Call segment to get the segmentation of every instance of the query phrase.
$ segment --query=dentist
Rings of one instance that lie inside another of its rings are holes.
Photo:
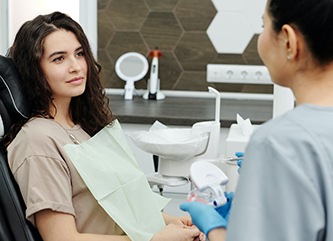
[[[244,161],[234,199],[229,222],[212,208],[200,203],[185,203],[181,205],[181,209],[189,212],[193,221],[208,237],[210,241],[226,240],[235,241],[279,241],[283,240],[302,241],[324,241],[333,240],[333,81],[333,0],[268,0],[263,18],[264,28],[258,40],[258,51],[264,63],[269,70],[273,82],[291,89],[295,97],[297,106],[282,116],[269,121],[261,126],[252,136],[245,153]]]

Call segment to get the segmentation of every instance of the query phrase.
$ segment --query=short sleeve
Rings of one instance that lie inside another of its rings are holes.
[[[31,156],[26,158],[20,167],[15,171],[14,176],[20,188],[27,207],[26,214],[27,219],[35,225],[34,214],[39,211],[47,209],[50,209],[54,211],[66,213],[74,215],[74,210],[72,202],[72,191],[70,173],[66,164],[63,160],[42,156]]]

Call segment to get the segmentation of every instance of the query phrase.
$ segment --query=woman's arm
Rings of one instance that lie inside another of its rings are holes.
[[[35,219],[37,227],[44,241],[97,241],[130,241],[129,237],[125,236],[108,235],[88,234],[82,234],[77,231],[75,221],[73,216],[69,214],[57,212],[48,209],[40,211],[35,214]]]
[[[112,235],[82,234],[77,231],[75,221],[73,216],[69,214],[57,212],[56,212],[49,209],[40,211],[35,214],[35,218],[37,227],[44,241],[113,241],[130,241],[130,238],[126,236]],[[168,215],[168,218],[170,218],[171,223],[169,224],[163,229],[152,237],[151,241],[168,241],[172,240],[183,241],[190,241],[197,240],[201,232],[196,228],[189,228],[179,226],[180,220],[178,224],[171,222],[177,219],[171,219],[172,216]],[[203,238],[199,240],[205,240]]]

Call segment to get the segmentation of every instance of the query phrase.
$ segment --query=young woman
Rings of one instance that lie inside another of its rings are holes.
[[[99,79],[100,66],[95,60],[90,49],[87,39],[80,25],[65,14],[56,12],[48,15],[41,15],[23,24],[17,34],[9,53],[17,65],[31,108],[31,115],[29,119],[15,126],[12,131],[7,137],[9,165],[20,188],[27,207],[26,216],[38,229],[44,240],[60,240],[64,241],[83,240],[95,241],[104,240],[130,240],[123,231],[95,200],[64,150],[64,145],[71,143],[77,143],[88,139],[114,120]],[[166,227],[152,237],[151,241],[166,240],[195,240],[204,239],[198,229],[192,226],[190,218],[184,217],[178,218],[163,214]]]
[[[268,0],[263,18],[264,28],[258,40],[258,51],[264,63],[269,70],[272,79],[276,84],[290,88],[293,92],[297,105],[295,109],[278,118],[272,120],[266,123],[254,133],[245,152],[245,156],[226,233],[226,220],[219,216],[207,206],[196,203],[184,203],[181,208],[190,212],[193,222],[203,231],[207,233],[210,241],[226,240],[239,241],[247,240],[268,241],[292,240],[297,241],[323,241],[333,240],[333,82],[333,0],[308,0],[304,1],[282,0]]]

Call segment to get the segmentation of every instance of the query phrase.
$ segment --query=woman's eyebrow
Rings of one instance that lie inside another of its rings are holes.
[[[68,52],[66,51],[55,51],[57,52],[52,52],[54,53],[50,54],[48,58],[51,58],[56,55],[66,54]],[[82,45],[81,47],[80,45],[79,47],[75,49],[75,53],[76,52],[83,49]]]
[[[59,51],[55,52],[51,54],[50,54],[48,58],[51,58],[56,55],[66,54],[68,52],[64,51]]]

